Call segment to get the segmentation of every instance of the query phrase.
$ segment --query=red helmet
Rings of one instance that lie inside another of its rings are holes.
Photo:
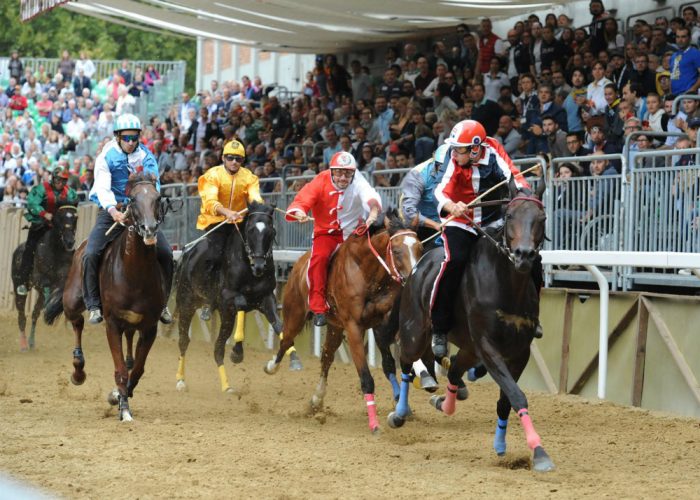
[[[336,168],[339,169],[343,169],[356,170],[357,167],[355,158],[349,152],[341,151],[334,154],[330,161],[329,166],[330,169]]]
[[[463,120],[455,125],[452,130],[449,137],[445,142],[453,147],[458,147],[479,146],[483,144],[486,138],[486,132],[482,124],[474,120]]]

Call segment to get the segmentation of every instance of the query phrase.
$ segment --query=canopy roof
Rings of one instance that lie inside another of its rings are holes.
[[[273,51],[308,53],[336,52],[360,49],[365,46],[424,37],[434,30],[454,26],[462,22],[473,25],[481,17],[507,17],[536,9],[545,8],[560,0],[549,1],[501,0],[76,0],[62,6],[76,12],[138,28],[164,30],[192,37],[196,36]]]

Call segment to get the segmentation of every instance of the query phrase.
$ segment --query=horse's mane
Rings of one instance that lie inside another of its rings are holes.
[[[256,201],[252,201],[248,206],[248,214],[255,212],[262,212],[269,215],[272,215],[274,210],[273,206],[262,203]]]
[[[390,206],[378,217],[376,222],[369,228],[370,234],[371,236],[386,229],[390,236],[401,230],[408,229],[408,227],[401,218],[398,211],[394,206]],[[385,225],[385,220],[388,218],[388,230]]]

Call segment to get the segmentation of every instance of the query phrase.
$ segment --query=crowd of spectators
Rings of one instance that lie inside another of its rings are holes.
[[[102,145],[113,136],[114,117],[121,113],[133,111],[136,98],[149,91],[160,76],[153,65],[143,67],[136,66],[132,74],[129,61],[124,60],[105,81],[95,80],[95,65],[85,52],[81,52],[77,60],[73,60],[68,51],[64,51],[54,74],[47,72],[43,64],[32,67],[25,66],[17,51],[13,51],[7,63],[7,74],[2,75],[5,85],[0,85],[0,198],[5,203],[21,205],[31,187],[48,179],[51,170],[59,165],[68,168],[71,173],[70,186],[81,191],[89,190],[92,184],[95,155]]]
[[[183,94],[168,116],[150,118],[141,138],[157,157],[163,184],[193,183],[207,168],[219,164],[223,145],[236,136],[247,148],[246,166],[259,176],[263,193],[300,189],[310,177],[327,167],[331,155],[342,150],[351,152],[377,186],[396,186],[401,176],[381,173],[385,169],[408,168],[429,159],[459,120],[476,119],[515,158],[536,155],[551,158],[620,152],[631,132],[685,132],[694,146],[700,119],[697,101],[685,100],[677,114],[672,115],[671,105],[676,94],[696,94],[700,85],[700,25],[695,7],[684,7],[681,18],[657,18],[653,25],[639,19],[624,37],[616,20],[607,13],[601,0],[590,1],[591,19],[573,20],[564,15],[548,14],[543,20],[534,14],[517,22],[505,33],[493,33],[491,20],[482,19],[476,32],[464,23],[423,51],[414,42],[386,50],[385,64],[378,73],[355,59],[345,69],[334,55],[318,55],[297,97],[283,102],[257,78],[218,82],[192,96]],[[158,75],[149,68],[139,69],[131,76],[126,60],[110,77],[106,100],[97,99],[91,91],[93,66],[83,53],[77,62],[66,52],[55,75],[46,75],[41,68],[24,69],[16,53],[9,62],[10,83],[0,96],[1,146],[5,152],[2,181],[6,198],[31,185],[46,166],[67,161],[64,152],[75,151],[70,169],[88,189],[93,158],[80,152],[89,137],[101,142],[111,137],[113,114],[130,110],[134,97],[144,92]],[[660,138],[642,134],[630,139],[630,151],[677,147],[678,137]],[[571,177],[621,171],[620,161],[609,162],[602,171],[590,168],[590,160],[568,163],[565,174]],[[30,99],[46,122],[34,124],[25,109]],[[686,155],[680,161],[693,161]]]

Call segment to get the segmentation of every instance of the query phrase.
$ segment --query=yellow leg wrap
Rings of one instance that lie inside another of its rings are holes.
[[[241,342],[244,340],[245,328],[245,313],[246,312],[242,311],[237,312],[235,327],[234,338],[234,342]]]
[[[285,353],[285,355],[289,356],[291,353],[296,352],[295,346],[293,344]],[[283,337],[283,332],[279,334],[280,341]]]
[[[218,367],[218,368],[221,385],[221,389],[223,393],[224,392],[226,391],[230,388],[225,368],[224,364]]]
[[[178,365],[178,369],[176,375],[176,380],[184,380],[185,376],[185,357],[180,355]]]

